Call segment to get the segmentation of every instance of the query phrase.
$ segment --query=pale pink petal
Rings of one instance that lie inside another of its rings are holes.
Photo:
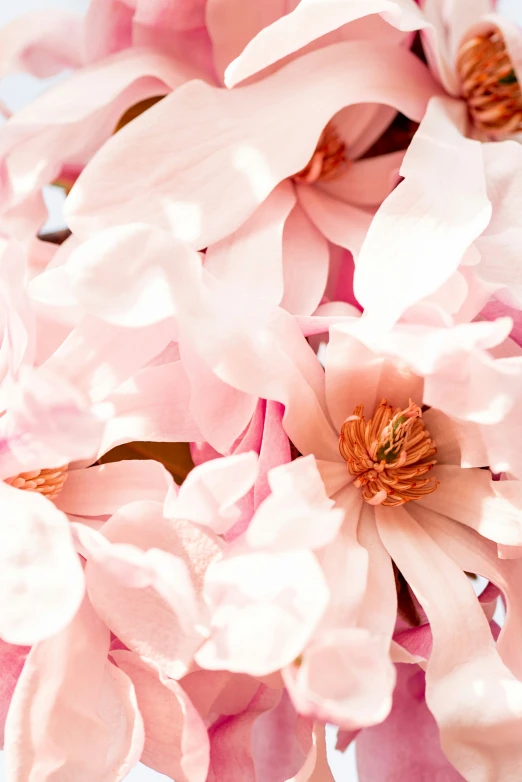
[[[180,351],[183,369],[186,373],[190,389],[190,396],[188,407],[194,421],[201,431],[201,435],[219,452],[225,453],[242,434],[249,425],[258,402],[257,397],[237,389],[220,379],[198,353],[189,339],[183,334],[180,346]],[[198,439],[190,436],[191,440]]]
[[[99,453],[101,455],[117,445],[132,441],[177,442],[186,442],[202,440],[202,436],[190,413],[190,388],[182,363],[179,361],[145,369],[135,375],[133,379],[121,385],[108,399],[114,406],[114,415],[107,423]]]
[[[338,532],[343,520],[344,514],[341,509],[333,509],[334,502],[328,498],[313,456],[306,456],[274,469],[268,473],[268,481],[272,492],[258,508],[246,532],[245,540],[252,549],[260,549],[267,548],[274,551],[321,548],[333,541]]]
[[[92,62],[124,49],[130,48],[132,44],[132,19],[134,11],[134,0],[130,2],[121,2],[121,0],[91,0],[86,13],[84,22],[85,52],[87,61]]]
[[[458,440],[458,430],[452,420],[436,409],[431,408],[423,413],[423,420],[425,427],[429,432],[431,438],[435,441],[437,450],[437,463],[447,465],[461,465],[461,451]]]
[[[360,515],[357,531],[357,539],[360,544],[368,553],[368,565],[366,583],[366,587],[359,611],[358,626],[391,641],[397,618],[397,589],[391,559],[383,544],[377,531],[374,514],[369,506],[365,504]]]
[[[359,628],[347,628],[329,632],[308,646],[298,663],[287,667],[283,672],[285,682],[295,706],[299,713],[316,718],[323,722],[331,722],[346,730],[350,730],[382,721],[390,711],[395,679],[395,669],[388,656],[389,644],[384,638]]]
[[[160,463],[152,460],[124,460],[101,465],[94,465],[86,469],[69,470],[66,481],[59,495],[54,501],[56,506],[64,512],[80,516],[108,516],[116,512],[122,505],[135,501],[152,501],[163,502],[173,482],[171,476]]]
[[[122,116],[128,108],[147,98],[165,94],[197,74],[197,72],[172,58],[138,49],[123,52],[97,64],[81,70],[66,80],[60,82],[19,111],[3,127],[0,136],[0,156],[8,168],[9,186],[4,195],[11,205],[17,203],[39,188],[56,178],[65,164],[83,165],[113,132]]]
[[[131,123],[106,144],[92,164],[83,172],[66,205],[67,223],[81,237],[101,228],[136,220],[163,226],[196,248],[204,248],[233,232],[247,219],[281,181],[302,169],[312,156],[318,138],[329,119],[343,107],[361,102],[373,102],[391,104],[413,118],[420,119],[436,87],[422,63],[409,52],[398,48],[360,41],[327,47],[302,57],[261,81],[237,91],[220,90],[198,81],[187,84]],[[147,181],[148,188],[123,193],[117,172],[130,161],[137,181]],[[151,124],[155,129],[155,144],[144,147],[142,134],[148,134]],[[106,184],[102,192],[98,186],[100,175]],[[410,87],[404,90],[405,79]]]
[[[18,16],[0,30],[0,78],[13,72],[24,71],[42,78],[52,76],[64,69],[81,67],[82,63],[81,34],[81,17],[70,11],[55,9],[48,9]]]
[[[356,257],[360,250],[372,221],[373,213],[368,210],[361,209],[331,196],[324,189],[302,186],[298,186],[298,193],[299,203],[312,222],[330,242],[350,250]]]
[[[371,512],[370,508],[363,503],[361,492],[352,486],[347,486],[335,496],[336,506],[343,509],[345,517],[344,523],[336,539],[317,554],[320,563],[330,591],[330,600],[322,625],[325,629],[356,626],[359,618],[366,591],[369,565],[368,558],[369,551],[358,541],[358,528],[361,515]]]
[[[7,406],[7,411],[0,419],[0,471],[3,478],[13,477],[20,472],[60,466],[74,460],[92,457],[100,443],[109,410],[101,406],[90,406],[89,400],[64,378],[42,367],[37,370],[24,366],[16,383],[4,383],[2,390],[2,404]]]
[[[177,314],[176,296],[189,295],[188,291],[193,287],[201,272],[201,260],[195,252],[185,245],[172,239],[166,232],[135,223],[130,225],[119,226],[102,232],[74,249],[62,269],[69,287],[79,304],[86,311],[116,326],[126,326],[134,329],[145,326],[173,317]],[[121,270],[123,262],[128,272],[128,282],[122,287]],[[184,282],[184,291],[179,289]]]
[[[522,749],[518,739],[522,717],[522,685],[506,668],[498,654],[488,623],[468,578],[407,512],[404,508],[389,509],[377,507],[375,512],[380,535],[387,549],[427,613],[433,636],[433,649],[428,663],[426,700],[438,723],[443,751],[465,778],[472,778],[478,768],[484,777],[500,778],[516,775]],[[460,698],[453,698],[457,690]],[[477,723],[476,714],[482,715]]]
[[[397,673],[397,683],[394,691],[392,711],[384,722],[359,732],[356,743],[356,750],[358,777],[360,782],[376,782],[382,780],[388,782],[430,782],[437,779],[446,782],[458,782],[464,779],[451,765],[442,752],[436,722],[428,709],[424,696],[426,674],[416,666],[401,664],[396,667]]]
[[[70,382],[96,402],[103,400],[106,396],[148,364],[162,352],[173,337],[172,325],[165,322],[152,324],[151,326],[133,330],[107,323],[87,314],[70,332],[45,363],[46,368],[56,371],[67,378]]]
[[[67,519],[51,502],[36,492],[20,491],[0,481],[0,501],[2,522],[0,526],[0,552],[2,577],[0,581],[2,611],[0,625],[0,634],[4,641],[15,644],[31,644],[55,634],[68,624],[78,609],[84,593],[84,581],[82,569],[74,548]]]
[[[30,651],[30,647],[16,646],[0,640],[0,749],[4,749],[4,733],[5,723],[14,690],[18,679],[22,671],[27,655]]]
[[[155,669],[130,652],[116,650],[111,656],[118,668],[126,673],[135,688],[138,706],[143,719],[145,732],[145,743],[141,761],[147,766],[180,782],[205,782],[209,765],[209,742],[206,729],[201,718],[182,688],[176,681],[164,677]]]
[[[278,306],[283,295],[283,231],[289,215],[296,203],[293,186],[287,182],[283,182],[276,188],[245,223],[236,231],[225,239],[211,246],[205,256],[205,267],[211,274],[230,286],[234,286],[234,293],[240,297],[252,297],[252,305]]]
[[[303,315],[312,314],[320,303],[327,283],[329,264],[329,251],[327,241],[310,220],[298,203],[286,221],[283,239],[283,263],[284,293],[280,305],[289,312]]]
[[[235,556],[233,548],[227,557],[210,565],[205,578],[205,595],[212,612],[210,638],[197,653],[195,658],[200,666],[216,670],[225,669],[260,676],[276,671],[296,658],[313,634],[328,604],[328,588],[316,558],[308,551],[274,553],[239,551]],[[255,633],[256,643],[251,645]]]
[[[86,577],[90,597],[98,613],[115,634],[131,650],[154,661],[169,675],[175,678],[186,671],[186,662],[193,653],[195,640],[193,635],[187,636],[171,604],[150,587],[142,589],[125,585],[105,568],[93,561],[87,564]],[[155,549],[183,560],[187,566],[197,595],[201,593],[205,571],[209,563],[220,554],[222,543],[213,533],[196,527],[188,522],[180,521],[173,522],[164,518],[161,505],[156,503],[132,503],[116,514],[103,526],[103,534],[111,543],[128,544],[144,551]]]
[[[276,706],[281,696],[280,691],[271,689],[261,684],[256,693],[243,713],[217,722],[209,731],[211,746],[210,772],[206,782],[222,782],[222,780],[234,780],[234,782],[256,782],[255,766],[252,751],[252,731],[257,719],[263,714]]]
[[[237,503],[254,485],[258,472],[258,459],[254,451],[211,460],[193,469],[182,484],[176,497],[167,504],[165,511],[170,518],[183,519],[208,527],[218,534],[223,534],[237,521],[239,514]]]
[[[493,481],[489,470],[473,469],[462,470],[458,465],[435,465],[429,476],[441,482],[436,491],[420,500],[420,504],[443,515],[472,527],[485,537],[505,545],[522,545],[522,484],[518,481]]]
[[[510,560],[500,559],[497,554],[497,547],[494,543],[483,538],[470,528],[462,525],[449,525],[446,518],[419,506],[411,509],[415,517],[433,539],[458,565],[462,570],[478,573],[491,581],[501,589],[507,604],[507,615],[498,641],[498,650],[503,660],[519,679],[522,675],[522,670],[520,650],[520,640],[522,629],[522,560]]]
[[[86,599],[75,620],[62,632],[36,646],[31,650],[15,690],[6,725],[6,743],[5,762],[7,777],[15,782],[40,779],[43,772],[47,778],[69,778],[79,782],[120,782],[139,760],[144,745],[143,724],[137,705],[133,686],[126,675],[108,662],[109,632],[98,618]]]
[[[354,336],[350,335],[350,331],[357,333],[359,318],[354,318],[347,326],[335,325],[330,330],[330,338],[326,355],[326,387],[328,410],[338,434],[347,417],[352,415],[357,405],[363,404],[366,417],[370,417],[382,398],[386,398],[391,406],[403,408],[407,406],[409,398],[416,399],[422,398],[422,382],[420,378],[397,363],[377,355]]]
[[[227,68],[225,79],[227,86],[231,87],[260,70],[305,46],[312,41],[367,14],[381,13],[385,19],[402,30],[418,30],[425,24],[422,15],[414,3],[407,0],[373,0],[361,3],[356,0],[330,0],[325,6],[311,0],[301,0],[293,12],[282,16],[264,29],[252,39],[241,55]]]
[[[256,782],[282,782],[294,778],[302,769],[312,748],[312,725],[310,721],[297,714],[286,692],[285,690],[277,706],[261,715],[254,725],[252,733],[252,740],[256,777]]]
[[[482,256],[477,272],[486,282],[503,287],[502,296],[510,303],[519,309],[522,305],[522,274],[519,261],[520,231],[518,216],[522,202],[521,174],[522,170],[522,150],[519,144],[514,141],[506,141],[502,143],[483,143],[483,153],[488,195],[493,205],[492,219],[486,229],[476,242],[476,246]]]
[[[406,154],[401,170],[404,179],[385,201],[375,216],[358,260],[354,283],[355,295],[367,312],[378,318],[381,326],[390,325],[409,307],[436,290],[455,272],[466,250],[487,226],[491,216],[491,204],[488,197],[480,142],[466,139],[459,127],[465,117],[465,104],[436,98],[431,101],[426,114]]]

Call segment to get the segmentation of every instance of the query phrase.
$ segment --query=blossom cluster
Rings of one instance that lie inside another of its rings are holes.
[[[485,0],[91,0],[85,17],[53,10],[19,17],[0,31],[0,77],[23,71],[41,79],[59,75],[34,101],[15,113],[3,104],[0,140],[0,736],[8,782],[119,782],[140,761],[177,782],[333,782],[325,745],[325,725],[334,726],[340,752],[355,741],[360,782],[513,782],[522,778],[522,447],[522,32]],[[65,191],[62,233],[45,234],[47,187]],[[502,605],[507,613],[501,628],[494,618]]]

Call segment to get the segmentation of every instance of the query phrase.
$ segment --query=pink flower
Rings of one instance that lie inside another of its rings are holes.
[[[397,45],[397,31],[380,20],[374,37],[374,16],[370,25],[346,24],[334,42],[323,38],[321,47],[304,53],[240,89],[227,90],[194,81],[167,98],[108,143],[81,177],[66,206],[68,224],[82,239],[102,228],[137,221],[163,227],[199,250],[219,242],[245,226],[270,196],[271,208],[257,218],[261,228],[270,228],[275,221],[294,243],[306,249],[306,236],[311,236],[322,264],[327,253],[326,241],[357,251],[368,227],[373,212],[394,185],[402,152],[365,160],[358,160],[389,124],[396,108],[416,120],[421,120],[429,98],[439,90],[422,63],[404,47]],[[146,193],[141,187],[122,199],[120,173],[132,159],[138,180],[150,182]],[[381,10],[395,10],[394,20],[407,27],[413,20],[394,3],[384,2]],[[347,1],[331,22],[334,27],[354,18],[355,12]],[[417,20],[420,15],[414,4],[406,4]],[[108,184],[102,194],[97,185],[100,177]],[[145,143],[154,131],[155,145]],[[291,21],[292,13],[280,19]]]

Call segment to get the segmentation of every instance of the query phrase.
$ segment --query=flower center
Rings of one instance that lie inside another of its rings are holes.
[[[56,468],[37,470],[21,473],[11,478],[5,479],[5,482],[16,488],[23,490],[37,492],[45,496],[50,499],[54,499],[60,492],[66,480],[67,476],[68,465]]]
[[[436,463],[436,447],[424,425],[420,407],[411,401],[406,409],[392,408],[384,398],[377,407],[372,418],[366,423],[363,405],[357,406],[352,416],[348,417],[342,426],[339,445],[340,453],[347,462],[349,473],[357,477],[353,485],[362,488],[363,499],[371,505],[397,506],[413,500],[417,500],[434,491],[439,484],[436,480],[424,477]]]
[[[323,131],[319,139],[315,152],[307,165],[293,177],[295,181],[307,184],[312,184],[318,181],[328,181],[342,174],[348,162],[346,155],[346,145],[339,136],[332,123],[329,123]]]
[[[522,92],[503,38],[498,30],[482,35],[478,35],[465,42],[458,53],[457,66],[463,95],[467,102],[473,123],[479,130],[498,135],[509,135],[522,130]]]

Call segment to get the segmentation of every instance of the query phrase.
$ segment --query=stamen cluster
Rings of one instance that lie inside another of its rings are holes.
[[[346,459],[349,472],[356,477],[355,486],[360,487],[365,501],[373,505],[398,506],[432,493],[438,487],[438,481],[424,477],[436,463],[436,447],[424,425],[420,407],[411,401],[406,409],[392,408],[384,398],[377,407],[373,416],[369,421],[364,420],[364,405],[359,405],[342,426],[339,446],[341,455]]]
[[[475,36],[464,43],[458,54],[457,65],[463,95],[467,101],[470,114],[474,124],[479,130],[496,135],[507,135],[519,132],[522,128],[522,93],[502,35],[499,31],[493,31],[487,34]]]

